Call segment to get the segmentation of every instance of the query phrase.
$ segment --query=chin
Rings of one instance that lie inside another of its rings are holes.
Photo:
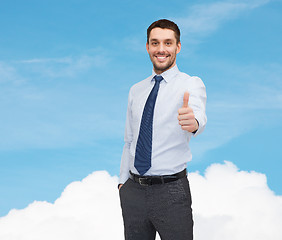
[[[163,66],[162,65],[158,65],[154,64],[154,69],[157,71],[162,71],[163,72],[169,69],[170,67],[171,69],[172,64],[167,64]]]

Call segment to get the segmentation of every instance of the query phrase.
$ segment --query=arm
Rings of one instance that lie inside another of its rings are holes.
[[[123,153],[122,153],[120,169],[119,186],[118,186],[120,190],[121,185],[124,184],[129,177],[129,173],[130,155],[130,148],[132,140],[131,115],[131,91],[129,92],[128,103],[126,119],[125,132],[124,139],[125,143],[123,149]]]
[[[205,112],[206,104],[206,90],[204,85],[200,78],[194,77],[193,79],[194,81],[193,88],[189,90],[190,94],[187,92],[184,93],[183,101],[183,105],[178,111],[178,116],[179,124],[181,125],[182,129],[187,131],[193,133],[194,135],[195,136],[199,134],[204,130],[207,120]]]

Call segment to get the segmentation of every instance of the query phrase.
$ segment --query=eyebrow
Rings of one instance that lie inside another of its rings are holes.
[[[171,38],[167,39],[164,39],[164,41],[173,41],[173,39],[169,39]],[[159,39],[150,39],[150,41],[159,41]]]

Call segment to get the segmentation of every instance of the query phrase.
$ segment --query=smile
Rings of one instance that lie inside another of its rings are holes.
[[[168,56],[154,56],[156,57],[158,61],[162,62],[165,61]]]

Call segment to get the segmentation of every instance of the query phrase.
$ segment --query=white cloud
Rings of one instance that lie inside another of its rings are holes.
[[[117,112],[124,115],[121,110],[120,97],[111,93],[116,89],[110,88],[104,78],[107,73],[103,67],[110,61],[111,57],[108,57],[108,52],[103,49],[94,49],[78,55],[59,58],[36,58],[25,60],[0,62],[0,100],[1,116],[0,123],[2,127],[0,130],[0,135],[5,137],[0,138],[0,149],[11,150],[11,149],[46,148],[52,148],[67,147],[81,144],[86,145],[92,144],[99,138],[118,136],[122,136],[123,132],[124,124],[122,120],[113,119],[112,116]],[[105,107],[110,101],[112,108],[105,108]]]
[[[121,239],[123,231],[122,227],[121,214],[119,206],[119,201],[117,189],[117,178],[109,176],[107,172],[95,172],[79,182],[73,182],[67,186],[62,194],[53,204],[46,202],[34,202],[22,210],[11,210],[7,216],[0,219],[0,239],[13,239],[17,240],[22,239],[34,240],[67,239],[80,239],[89,240],[97,239],[106,240],[111,239],[116,236]]]
[[[24,78],[18,74],[17,70],[15,67],[8,64],[4,62],[0,61],[0,83],[1,85],[9,83],[9,84],[13,83],[11,84],[15,86],[19,85],[24,82]]]
[[[18,61],[21,63],[53,63],[51,62],[56,63],[65,63],[67,64],[73,62],[73,59],[70,57],[65,57],[61,58],[37,58],[25,60]]]
[[[269,2],[271,0],[254,0],[250,1],[244,0],[232,0],[230,1],[220,1],[211,3],[201,4],[197,4],[190,7],[187,12],[187,16],[177,18],[173,18],[179,26],[182,31],[183,35],[189,35],[188,42],[198,42],[197,37],[210,34],[211,33],[218,29],[219,26],[228,20],[238,17],[238,15],[247,10],[251,10],[257,7],[259,7]]]
[[[93,68],[99,68],[105,66],[109,63],[110,59],[107,55],[105,51],[101,50],[96,51],[87,53],[83,55],[77,56],[70,56],[59,58],[38,58],[23,60],[17,62],[23,70],[27,70],[30,73],[34,73],[44,77],[45,78],[50,78],[75,77],[82,73],[87,71]]]
[[[7,82],[11,82],[18,85],[27,81],[32,81],[40,79],[47,79],[49,80],[55,78],[71,78],[79,76],[82,74],[98,68],[101,68],[108,65],[111,59],[106,50],[98,48],[99,49],[91,49],[79,55],[73,56],[67,56],[55,58],[37,58],[27,59],[15,61],[0,61],[0,83],[2,84]]]
[[[210,83],[210,88],[207,88],[207,111],[208,121],[206,129],[199,139],[195,141],[191,141],[191,147],[194,155],[202,155],[209,150],[214,149],[256,128],[269,128],[269,119],[271,119],[271,127],[281,127],[282,93],[282,86],[281,82],[282,68],[282,64],[244,65],[218,61],[212,63],[208,63],[204,66],[214,69],[209,73],[209,79],[206,79],[208,86]],[[211,83],[215,80],[215,84]]]
[[[192,193],[196,240],[216,240],[220,239],[237,240],[241,239],[256,240],[263,240],[267,239],[276,240],[282,239],[282,232],[280,225],[282,218],[282,196],[277,196],[268,188],[265,175],[260,173],[240,171],[230,161],[223,164],[212,164],[203,176],[196,172],[188,174]],[[111,177],[105,170],[91,174],[80,182],[74,182],[68,185],[60,197],[54,203],[42,202],[34,202],[22,210],[11,210],[8,215],[0,218],[0,239],[19,240],[56,240],[66,239],[73,240],[82,239],[86,240],[91,239],[101,240],[106,239],[123,239],[123,227],[117,187],[117,177]]]
[[[279,222],[281,223],[282,217],[282,196],[277,196],[268,188],[266,177],[263,173],[239,171],[235,165],[230,162],[225,162],[225,164],[213,164],[207,169],[204,177],[196,173],[190,175],[191,188],[194,195],[194,207],[196,226],[195,230],[198,239],[226,239],[230,240],[241,239],[259,239],[263,240],[268,239],[277,240],[282,238],[282,232]]]
[[[174,21],[179,27],[181,31],[182,36],[189,36],[182,39],[182,43],[197,44],[206,36],[216,31],[217,29],[228,21],[236,18],[246,11],[250,11],[254,9],[262,6],[270,2],[271,0],[225,0],[221,1],[202,4],[187,5],[187,7],[183,6],[182,10],[186,8],[187,10],[182,11],[182,17],[176,16],[172,16],[167,18]],[[142,52],[146,52],[145,45],[144,36],[139,35],[137,36],[128,37],[123,41],[129,49],[135,51]],[[187,54],[193,50],[188,48],[184,51],[188,51]]]

